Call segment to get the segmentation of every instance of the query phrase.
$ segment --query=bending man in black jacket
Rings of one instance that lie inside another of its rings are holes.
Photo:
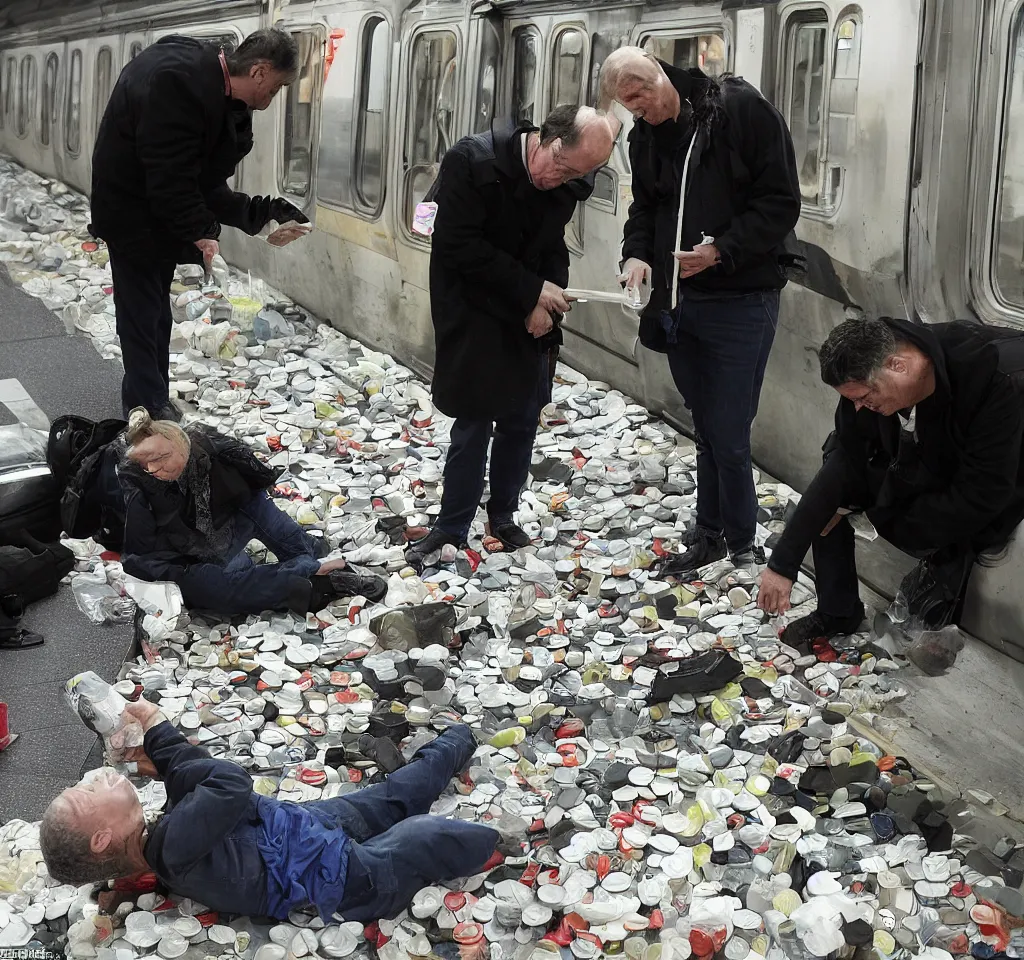
[[[854,556],[854,532],[846,516],[863,510],[880,535],[900,549],[923,561],[902,584],[913,613],[934,627],[956,618],[973,561],[994,557],[1007,542],[1024,516],[1024,463],[1021,456],[1024,425],[1024,336],[1001,328],[962,322],[925,326],[886,318],[847,321],[835,328],[820,350],[821,378],[841,395],[833,432],[826,443],[824,464],[800,501],[762,575],[758,604],[769,613],[788,611],[792,586],[807,548],[812,545],[818,594],[817,611],[788,625],[782,638],[793,646],[857,631],[863,616]]]
[[[672,376],[691,414],[697,448],[697,522],[686,538],[687,552],[671,561],[667,569],[685,573],[730,554],[738,564],[755,561],[756,501],[750,453],[750,432],[777,323],[780,289],[785,285],[783,243],[800,216],[800,189],[791,139],[783,117],[749,84],[736,77],[715,81],[698,69],[680,70],[635,47],[623,47],[608,55],[601,72],[602,103],[619,102],[635,116],[629,139],[633,198],[623,238],[623,279],[629,289],[650,281],[653,294],[640,322],[640,341],[649,348],[667,354]]]
[[[465,541],[483,493],[488,444],[493,436],[488,511],[490,533],[508,550],[527,545],[530,537],[512,520],[521,489],[526,482],[540,410],[550,399],[552,360],[562,339],[557,324],[569,307],[563,294],[569,275],[569,256],[563,232],[575,209],[593,190],[587,175],[609,159],[614,139],[608,121],[591,108],[562,107],[553,110],[540,129],[525,126],[463,138],[447,153],[440,167],[430,267],[431,314],[435,332],[434,402],[443,413],[455,417],[445,469],[441,511],[430,533],[406,552],[409,563],[418,567],[448,544],[457,547]]]
[[[294,81],[299,66],[297,45],[288,33],[274,29],[254,32],[231,54],[187,37],[169,36],[146,48],[125,66],[112,92],[98,132],[93,157],[92,232],[109,244],[117,327],[125,370],[122,386],[123,415],[141,405],[156,417],[179,418],[169,399],[169,346],[172,323],[169,293],[176,263],[209,263],[217,253],[222,223],[255,235],[271,220],[306,222],[307,218],[288,201],[233,192],[226,183],[253,145],[251,110],[266,110],[281,87]]]

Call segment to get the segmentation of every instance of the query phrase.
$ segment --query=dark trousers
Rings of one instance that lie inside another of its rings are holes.
[[[170,303],[170,288],[175,269],[174,262],[157,260],[150,262],[135,258],[130,252],[110,248],[110,264],[112,273],[117,332],[121,345],[124,374],[122,382],[122,409],[126,418],[131,409],[142,406],[156,416],[167,406],[169,397],[169,346],[173,322]]]
[[[413,761],[388,776],[386,780],[334,799],[303,804],[327,826],[342,829],[354,841],[350,848],[345,891],[336,911],[347,921],[367,922],[382,918],[392,918],[406,908],[417,891],[427,885],[477,873],[494,852],[499,836],[498,831],[480,824],[426,815],[432,804],[475,752],[476,744],[468,727],[453,727],[418,751]]]
[[[486,509],[492,524],[510,521],[518,504],[520,494],[527,480],[540,411],[551,398],[551,371],[549,354],[545,351],[538,360],[537,392],[518,411],[494,421],[464,417],[456,418],[451,430],[451,441],[446,461],[441,508],[435,527],[461,541],[466,539],[484,491],[488,447],[491,443],[490,474],[490,497]]]
[[[697,526],[715,536],[724,536],[732,554],[747,549],[755,539],[757,507],[750,451],[750,428],[757,410],[766,365],[776,331],[779,306],[779,291],[765,291],[737,297],[706,299],[683,298],[668,320],[668,358],[673,378],[692,416],[697,452]]]
[[[235,514],[235,536],[229,553],[222,564],[209,563],[193,564],[177,580],[187,606],[233,616],[269,610],[292,609],[303,613],[311,592],[309,578],[315,575],[320,565],[317,542],[286,514],[277,508],[265,492],[260,492]],[[278,557],[278,563],[256,564],[244,549],[252,539],[260,541]]]

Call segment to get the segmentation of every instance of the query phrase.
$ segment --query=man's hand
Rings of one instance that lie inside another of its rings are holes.
[[[695,275],[713,266],[720,261],[720,254],[714,244],[699,244],[690,252],[678,252],[673,255],[678,260],[680,277],[685,279]]]
[[[127,750],[124,755],[126,761],[136,763],[137,772],[139,776],[154,778],[158,778],[158,772],[153,762],[145,752],[144,747],[138,747]]]
[[[651,283],[652,270],[649,264],[636,258],[630,258],[623,263],[622,272],[617,279],[624,285],[627,290],[639,290],[643,283]]]
[[[202,253],[204,262],[207,272],[209,272],[213,258],[219,254],[219,244],[217,240],[211,239],[202,239],[195,241],[195,244]]]
[[[547,314],[556,313],[566,314],[571,309],[570,302],[564,297],[564,290],[549,281],[545,281],[535,309],[543,309]],[[550,330],[550,315],[549,318],[548,316]]]
[[[325,561],[320,565],[316,575],[326,575],[332,572],[342,570],[346,568],[346,561],[342,558],[336,558],[331,560]]]
[[[134,702],[128,702],[123,711],[139,722],[145,733],[165,719],[157,706],[144,699]]]
[[[269,212],[268,220],[272,220],[282,225],[290,221],[294,221],[300,224],[305,224],[309,222],[308,217],[298,208],[286,199],[278,197],[271,200],[268,208]]]
[[[526,320],[526,326],[529,333],[536,338],[542,337],[551,331],[553,327],[553,321],[549,312],[540,306],[536,306]]]
[[[791,607],[791,594],[793,586],[793,581],[786,578],[767,567],[761,575],[757,601],[758,608],[768,613],[780,615],[786,613]]]

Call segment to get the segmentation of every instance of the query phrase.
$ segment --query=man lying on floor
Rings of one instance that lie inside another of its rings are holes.
[[[204,749],[189,744],[152,704],[142,701],[125,707],[145,729],[144,751],[166,786],[167,808],[157,823],[148,826],[132,784],[112,772],[64,791],[51,803],[43,817],[39,841],[50,875],[59,882],[79,885],[152,871],[167,888],[219,912],[286,919],[291,910],[312,906],[326,922],[336,913],[347,921],[365,922],[397,916],[423,886],[481,872],[503,861],[498,832],[484,825],[426,815],[431,805],[472,756],[477,745],[468,726],[453,726],[417,752],[412,760],[379,783],[333,799],[297,804],[255,794],[252,777],[231,761],[212,759]]]
[[[124,450],[117,472],[124,499],[125,523],[123,563],[126,573],[147,581],[173,581],[180,586],[186,606],[227,615],[253,614],[267,609],[315,612],[339,597],[363,596],[374,603],[386,593],[386,581],[347,570],[343,560],[322,561],[324,542],[315,540],[271,501],[266,491],[275,481],[278,473],[258,460],[246,445],[193,424],[186,431],[173,421],[153,420],[143,407],[132,410],[124,437]],[[255,538],[277,556],[278,563],[255,564],[244,548]]]
[[[931,325],[885,318],[847,320],[833,330],[820,349],[821,379],[840,394],[833,432],[825,443],[825,462],[805,492],[772,554],[759,586],[758,605],[770,614],[788,611],[792,586],[808,546],[813,549],[818,602],[817,611],[788,625],[781,637],[793,647],[858,631],[864,613],[855,563],[854,531],[846,516],[862,510],[883,539],[921,561],[900,586],[912,614],[934,629],[958,619],[972,565],[995,562],[1024,516],[1024,336],[1010,330],[963,321]]]

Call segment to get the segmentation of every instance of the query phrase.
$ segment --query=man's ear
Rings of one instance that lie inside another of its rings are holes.
[[[94,832],[90,840],[90,851],[94,854],[102,854],[110,847],[112,839],[112,832],[109,828],[105,827]]]
[[[906,374],[908,367],[906,359],[897,352],[886,359],[885,367],[895,373],[900,374]]]

